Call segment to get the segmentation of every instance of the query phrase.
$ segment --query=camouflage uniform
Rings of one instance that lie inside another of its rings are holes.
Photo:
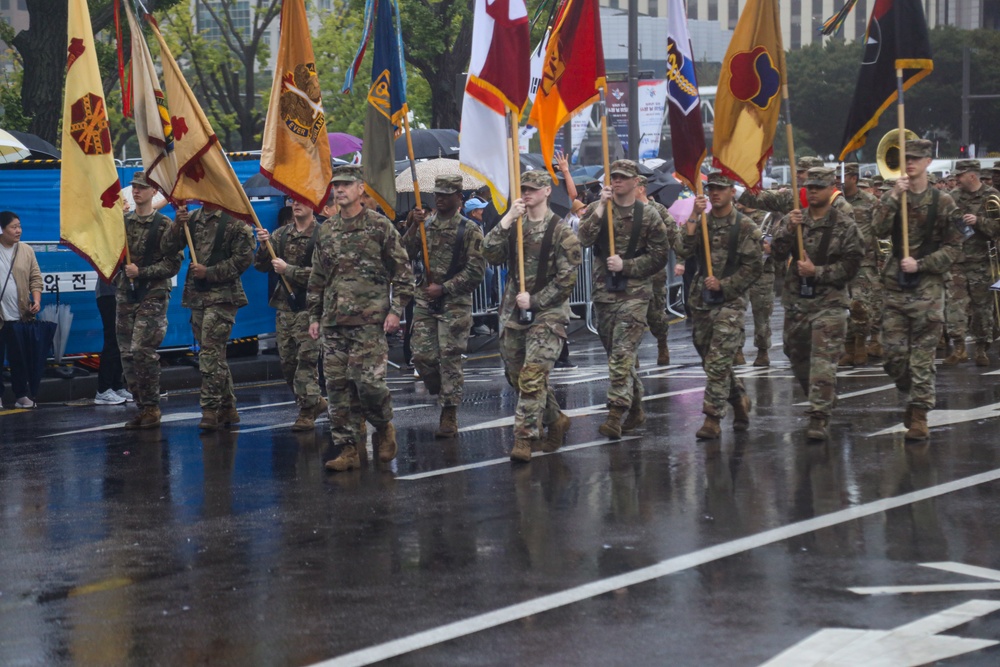
[[[117,279],[117,298],[116,333],[126,382],[139,409],[158,407],[160,402],[160,368],[157,350],[164,338],[167,330],[166,312],[171,288],[171,279],[178,274],[184,256],[173,247],[169,231],[172,224],[170,219],[156,211],[147,216],[140,216],[133,211],[125,215],[126,238],[132,262],[139,267],[139,276],[131,281],[121,272]],[[159,239],[150,246],[150,235],[157,224]],[[146,250],[151,247],[153,251],[149,263],[145,263]],[[130,284],[134,284],[136,292],[132,292]]]
[[[970,330],[979,350],[987,350],[992,342],[993,314],[994,302],[989,288],[993,281],[989,261],[989,242],[1000,234],[1000,224],[984,215],[984,203],[989,196],[1000,196],[1000,192],[992,187],[984,185],[975,192],[967,192],[959,187],[950,193],[955,202],[960,214],[974,214],[977,218],[974,235],[965,240],[950,272],[951,280],[948,284],[946,315],[946,326],[949,337],[955,341],[963,343]],[[963,162],[974,162],[978,168],[978,160],[959,161],[956,171],[961,174],[960,168]]]
[[[661,347],[665,348],[668,334],[670,317],[666,309],[668,296],[667,283],[667,270],[668,265],[653,275],[650,279],[651,287],[651,296],[647,311],[647,321],[650,332],[657,340]],[[674,219],[669,213],[667,208],[653,199],[649,199],[647,204],[655,209],[664,223],[666,229],[668,246],[679,256],[682,251],[682,236]]]
[[[190,269],[187,273],[181,305],[191,310],[191,322],[194,338],[200,344],[199,369],[202,377],[200,404],[204,413],[215,411],[221,413],[235,409],[235,397],[231,375],[226,358],[226,345],[231,336],[237,310],[248,303],[240,278],[253,262],[253,236],[249,225],[218,209],[208,210],[202,208],[191,213],[188,223],[198,262],[207,265],[205,281],[197,281]],[[172,229],[173,251],[179,251],[186,241],[182,225],[174,225]],[[220,225],[224,227],[218,261],[208,265],[215,250],[215,243]]]
[[[771,329],[770,320],[774,310],[775,292],[775,279],[776,264],[773,255],[763,256],[761,278],[754,282],[747,293],[754,323],[754,345],[760,354],[768,351],[771,345]],[[754,236],[759,242],[763,243],[763,235],[762,228],[769,216],[773,217],[777,214],[755,210],[747,215],[757,226],[757,230]],[[741,337],[740,349],[744,348],[746,335],[745,328]]]
[[[849,301],[846,287],[858,272],[864,253],[864,242],[856,223],[841,212],[831,207],[821,219],[813,219],[809,208],[803,211],[802,235],[805,253],[816,266],[814,281],[814,298],[800,296],[800,278],[797,265],[797,235],[786,215],[775,235],[772,249],[777,261],[783,261],[793,254],[793,261],[786,276],[781,298],[785,309],[784,330],[784,351],[791,363],[792,372],[809,399],[809,415],[825,421],[831,414],[836,395],[836,367],[845,339]],[[834,182],[833,169],[815,168],[809,170],[809,183],[832,186]]]
[[[541,290],[536,289],[543,240],[555,214],[547,210],[542,221],[523,220],[524,290],[531,294],[531,307],[534,317],[530,324],[523,324],[519,321],[516,297],[519,291],[516,255],[511,257],[511,238],[516,236],[516,224],[505,230],[499,223],[487,234],[483,247],[483,255],[491,264],[498,265],[508,262],[509,272],[499,311],[500,349],[508,382],[519,392],[514,419],[514,434],[516,439],[534,441],[541,439],[543,425],[549,427],[560,417],[560,407],[548,382],[549,375],[567,337],[566,329],[570,319],[569,298],[576,283],[577,268],[583,260],[580,243],[567,223],[559,221],[554,228],[547,266],[547,282]]]
[[[864,252],[859,270],[848,286],[851,295],[850,312],[846,339],[848,347],[854,342],[854,359],[864,359],[867,355],[864,346],[877,321],[881,302],[882,282],[878,267],[879,239],[872,231],[871,222],[874,209],[878,201],[876,197],[859,188],[856,194],[848,200],[854,211],[854,219],[862,239]]]
[[[413,273],[399,234],[389,219],[364,207],[360,214],[350,219],[337,213],[321,226],[313,257],[313,267],[308,283],[309,323],[319,323],[323,338],[324,366],[329,402],[331,433],[334,443],[355,446],[363,443],[362,428],[365,418],[381,431],[391,422],[393,414],[391,397],[385,382],[388,348],[383,328],[388,313],[402,316],[404,307],[413,295]]]
[[[737,211],[734,205],[728,216],[720,218],[708,211],[707,220],[713,272],[719,279],[725,301],[719,305],[705,304],[702,293],[707,275],[704,258],[705,252],[699,222],[697,232],[684,236],[684,252],[687,257],[694,256],[698,262],[698,269],[691,283],[689,295],[694,345],[701,359],[706,376],[706,386],[702,410],[705,415],[717,419],[725,416],[727,403],[738,404],[746,394],[744,384],[733,373],[733,360],[739,350],[747,302],[747,292],[762,273],[762,249],[757,237],[759,230],[751,219]],[[729,258],[731,231],[734,225],[739,226],[736,248],[737,257],[729,263],[732,268],[727,275],[723,275]]]
[[[486,262],[482,255],[483,234],[478,224],[456,212],[450,219],[442,219],[440,215],[434,215],[425,223],[431,279],[444,287],[444,294],[435,304],[426,297],[423,289],[416,289],[411,338],[412,361],[429,392],[437,395],[440,406],[457,406],[461,403],[463,388],[462,355],[467,349],[469,334],[472,327],[472,294],[483,280]],[[413,223],[403,238],[404,246],[412,259],[422,261],[423,257],[419,224]],[[454,253],[459,227],[464,218],[465,222],[459,261],[453,276],[447,277]]]
[[[318,362],[321,344],[309,336],[309,314],[305,307],[305,300],[300,298],[301,310],[294,311],[288,301],[288,291],[280,277],[268,304],[277,310],[276,325],[277,346],[283,377],[295,396],[299,409],[307,411],[322,410],[316,406],[321,403],[321,394],[318,382]],[[306,230],[299,231],[293,221],[279,228],[271,237],[270,242],[278,258],[283,259],[287,265],[283,276],[290,284],[295,294],[304,296],[312,270],[313,237],[318,235],[320,222],[316,218]],[[263,243],[255,254],[254,265],[257,270],[266,273],[272,269],[272,257]]]
[[[598,217],[595,212],[600,203],[592,203],[582,216],[579,227],[579,239],[583,247],[594,246],[593,261],[593,302],[597,313],[599,336],[608,356],[610,385],[607,396],[607,407],[623,412],[634,406],[641,406],[643,388],[635,369],[638,347],[647,326],[646,316],[652,294],[651,277],[665,267],[670,247],[667,229],[654,207],[648,204],[643,206],[638,242],[633,257],[625,258],[633,230],[633,206],[621,207],[612,200],[608,202],[613,208],[615,252],[623,258],[621,277],[625,283],[624,291],[608,292],[606,281],[608,274],[607,214]]]
[[[777,213],[785,215],[794,209],[793,192],[789,189],[775,190],[766,190],[756,194],[746,191],[739,197],[738,203],[749,208]],[[854,221],[854,214],[852,206],[838,190],[833,196],[832,206],[839,211],[847,215]],[[804,201],[805,193],[804,188],[800,188],[800,204]]]
[[[935,406],[935,350],[943,330],[945,293],[944,278],[960,251],[961,237],[956,227],[961,215],[950,196],[929,186],[923,193],[908,193],[907,200],[910,255],[918,260],[919,285],[915,289],[901,290],[897,278],[902,253],[901,226],[896,220],[900,205],[888,191],[875,207],[872,224],[876,236],[893,235],[893,255],[884,272],[885,301],[882,320],[885,370],[902,392],[910,392],[909,405],[928,412]],[[934,192],[940,192],[934,222],[928,221]],[[929,145],[923,150],[930,156],[929,142],[921,142]],[[906,142],[909,156],[911,142]]]

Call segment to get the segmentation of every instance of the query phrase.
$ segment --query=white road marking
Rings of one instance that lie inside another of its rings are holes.
[[[510,416],[459,428],[460,433],[510,426],[513,426],[514,418]],[[597,404],[589,406],[567,410],[563,412],[570,417],[588,416],[607,412],[606,404]],[[695,388],[645,396],[643,402],[704,391],[703,387]]]
[[[120,429],[125,426],[125,421],[120,423],[106,424],[100,426],[81,429],[65,432],[38,436],[41,438],[48,438],[109,430]],[[161,423],[170,423],[196,419],[201,419],[201,412],[182,412],[178,413],[169,413],[161,417]]]
[[[890,389],[894,389],[897,385],[893,384],[884,385],[877,387],[837,395],[838,400],[842,400],[859,396],[882,392]],[[794,404],[796,408],[810,405],[809,401],[806,401]]]
[[[848,588],[851,592],[861,595],[882,595],[947,592],[1000,590],[1000,571],[981,567],[952,562],[939,562],[937,563],[920,563],[921,566],[988,580],[994,583],[961,583],[903,586],[859,587]]]
[[[933,410],[928,415],[928,424],[930,428],[999,417],[1000,402],[965,410]],[[873,437],[890,434],[904,432],[908,429],[901,423],[893,426],[870,434],[866,437]]]
[[[997,645],[997,640],[973,639],[938,634],[999,610],[1000,602],[980,600],[972,600],[887,631],[828,628],[819,631],[765,663],[760,667],[853,667],[857,665],[868,665],[882,667],[915,667],[932,663]]]
[[[469,635],[514,621],[596,597],[626,587],[649,581],[802,535],[863,518],[957,491],[1000,480],[1000,468],[930,487],[891,498],[886,498],[765,531],[664,560],[656,564],[480,614],[316,663],[315,667],[340,667],[368,665]]]
[[[396,477],[399,480],[417,480],[476,469],[511,463],[509,457],[493,459],[480,462]],[[557,453],[563,453],[585,449],[603,445],[612,444],[638,439],[639,436],[623,436],[622,438],[615,440],[605,438],[581,444],[564,446],[556,452],[533,452],[531,458],[535,459]]]
[[[242,428],[238,431],[243,434],[276,430],[291,427],[295,422],[289,422],[249,428]],[[404,406],[394,406],[394,412],[402,412],[432,406],[432,404],[416,404]],[[316,424],[328,423],[328,416],[324,415],[316,418]]]

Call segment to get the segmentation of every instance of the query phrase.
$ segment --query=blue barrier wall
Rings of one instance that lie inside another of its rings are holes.
[[[59,245],[60,171],[57,163],[53,168],[0,169],[0,210],[11,210],[18,214],[23,226],[22,241],[32,244],[36,252],[41,270],[47,281],[41,307],[58,302],[70,305],[74,315],[66,353],[99,352],[103,343],[102,327],[93,289],[96,274],[86,261],[64,246]],[[268,305],[268,276],[251,268],[241,278],[250,303],[239,311],[232,336],[238,338],[273,332],[275,328],[275,313]],[[185,251],[185,259],[168,307],[168,329],[163,348],[187,347],[193,343],[189,320],[189,311],[181,307],[182,288],[189,260]],[[262,224],[272,230],[276,226],[277,214],[283,203],[281,196],[251,201]],[[259,172],[259,160],[233,161],[233,168],[241,182]],[[122,167],[118,169],[122,185],[129,184],[136,167]],[[173,217],[173,208],[168,206],[162,212]]]

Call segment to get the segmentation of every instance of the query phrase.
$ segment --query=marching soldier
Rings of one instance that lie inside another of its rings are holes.
[[[258,271],[266,272],[272,269],[292,287],[290,294],[284,281],[279,279],[268,303],[277,310],[276,327],[277,347],[283,376],[295,395],[300,414],[292,427],[292,431],[307,431],[315,428],[315,419],[327,410],[327,402],[321,395],[318,379],[319,342],[308,336],[309,314],[306,308],[306,290],[311,272],[313,255],[320,227],[312,208],[296,200],[291,203],[293,221],[277,229],[273,237],[266,229],[258,228],[256,235],[260,244],[253,264]],[[265,246],[270,238],[277,257],[273,260]]]
[[[157,350],[167,331],[166,312],[171,288],[170,279],[178,274],[184,256],[173,247],[169,232],[172,223],[167,217],[153,208],[152,202],[156,192],[149,183],[144,172],[134,173],[131,184],[136,209],[125,214],[125,227],[131,262],[125,264],[118,279],[116,331],[126,381],[140,413],[126,423],[125,429],[150,429],[160,426],[160,365]]]
[[[246,223],[211,205],[205,204],[201,208],[190,214],[184,206],[178,209],[172,231],[173,252],[181,250],[186,242],[184,226],[189,228],[197,261],[192,258],[185,282],[182,305],[191,310],[191,322],[194,338],[200,345],[199,368],[202,378],[200,397],[202,417],[198,428],[209,431],[239,423],[231,373],[226,358],[226,345],[230,338],[238,309],[248,304],[240,277],[253,263],[253,235]]]
[[[726,412],[727,403],[732,405],[734,414],[733,429],[743,432],[749,428],[751,403],[743,384],[733,373],[733,361],[741,341],[749,287],[760,277],[762,270],[762,248],[757,236],[759,231],[754,223],[734,208],[735,189],[731,180],[719,171],[708,175],[706,187],[711,208],[706,218],[713,275],[709,276],[700,217],[706,206],[706,197],[699,197],[687,223],[684,244],[685,257],[695,256],[698,266],[690,290],[690,305],[694,345],[701,359],[706,376],[706,387],[703,402],[704,423],[695,435],[700,439],[715,439],[721,435],[720,423]]]
[[[511,461],[529,462],[533,448],[555,452],[563,443],[571,421],[561,410],[548,382],[549,375],[566,339],[570,315],[569,302],[582,258],[580,242],[567,224],[552,213],[547,204],[553,182],[547,172],[535,169],[522,175],[522,197],[511,204],[510,209],[484,240],[483,254],[492,265],[508,262],[509,274],[500,309],[500,350],[508,382],[518,391],[514,428],[515,443],[510,453]],[[518,278],[519,272],[515,220],[523,216],[524,291],[519,292]],[[542,442],[543,425],[547,430]]]
[[[844,356],[839,360],[839,365],[865,366],[868,362],[867,340],[872,331],[872,325],[878,317],[882,287],[878,267],[878,257],[879,247],[878,238],[872,233],[871,222],[873,211],[879,199],[862,190],[859,185],[859,164],[847,163],[844,168],[843,194],[854,211],[854,220],[861,235],[864,253],[859,269],[849,285],[850,297],[850,316],[848,322]]]
[[[636,198],[638,167],[631,160],[617,160],[610,165],[611,185],[602,189],[600,200],[590,205],[581,220],[578,233],[582,247],[594,246],[593,273],[593,302],[597,312],[599,336],[608,356],[610,383],[607,396],[608,416],[599,431],[608,438],[617,438],[641,425],[646,420],[642,405],[643,388],[635,369],[638,347],[647,326],[646,316],[652,294],[651,277],[666,266],[669,247],[666,227],[654,208]],[[605,206],[613,206],[615,252],[611,255]],[[621,417],[627,412],[624,424]]]
[[[969,359],[966,349],[966,336],[970,331],[976,343],[975,362],[977,366],[986,367],[990,365],[988,353],[993,337],[993,299],[990,289],[992,282],[989,255],[989,242],[1000,234],[1000,222],[985,215],[985,205],[987,198],[1000,196],[1000,192],[981,182],[979,175],[980,161],[973,159],[956,161],[955,173],[959,187],[950,193],[971,234],[965,240],[950,272],[951,280],[947,286],[947,297],[945,317],[947,334],[953,340],[953,353],[943,361],[944,365],[953,365]]]
[[[364,186],[360,166],[346,165],[334,168],[332,182],[339,211],[320,227],[308,287],[309,334],[314,341],[324,334],[323,355],[329,402],[331,434],[334,444],[342,447],[338,456],[326,463],[326,469],[343,472],[360,466],[358,447],[365,447],[362,433],[365,419],[374,425],[373,446],[381,463],[392,462],[397,452],[391,397],[385,382],[388,349],[385,334],[397,332],[403,310],[413,293],[413,278],[409,260],[398,232],[388,219],[362,204]]]
[[[411,340],[412,362],[429,392],[438,396],[441,412],[436,437],[446,438],[458,435],[457,409],[462,399],[463,384],[462,357],[467,348],[469,333],[472,326],[472,294],[482,281],[485,273],[485,260],[482,255],[483,236],[479,225],[461,215],[462,193],[462,177],[458,175],[446,175],[435,178],[436,214],[426,221],[426,237],[430,267],[424,270],[425,286],[415,292]],[[411,222],[402,242],[412,259],[423,261],[420,223],[425,222],[425,210],[416,208],[411,214]]]
[[[791,253],[796,259],[786,276],[782,297],[785,308],[784,337],[784,352],[791,362],[792,371],[808,397],[810,420],[807,433],[809,440],[828,440],[827,428],[836,396],[836,377],[837,359],[843,347],[847,326],[847,311],[849,300],[846,288],[860,268],[864,252],[864,241],[855,223],[845,214],[833,208],[830,201],[836,178],[833,168],[818,167],[809,169],[804,184],[807,189],[809,207],[805,210],[794,210],[786,216],[775,236],[773,245],[776,261],[785,261]],[[800,227],[803,235],[804,256],[798,256],[797,231]]]
[[[935,406],[935,349],[943,331],[945,293],[944,278],[960,251],[962,237],[956,226],[961,220],[961,214],[950,195],[929,186],[926,170],[931,161],[933,143],[923,139],[905,142],[905,172],[881,199],[873,214],[873,231],[878,236],[893,235],[893,256],[884,273],[885,298],[883,316],[884,367],[901,392],[910,394],[905,415],[906,439],[924,440],[929,437],[927,414]],[[907,195],[908,235],[909,254],[904,256],[900,202],[904,191]]]
[[[668,299],[666,267],[652,276],[651,281],[652,294],[647,311],[647,320],[650,331],[657,341],[658,354],[657,365],[670,365],[669,349],[667,340],[669,328],[669,316],[666,309]],[[638,175],[637,180],[636,199],[653,207],[660,216],[666,227],[668,246],[674,250],[676,256],[680,257],[683,245],[677,224],[664,205],[647,196],[646,189],[649,180],[644,176]],[[675,267],[675,275],[682,277],[684,269],[683,263],[678,262]]]
[[[778,216],[777,214],[745,208],[740,211],[753,221],[758,227],[755,237],[760,241],[762,252],[762,271],[760,279],[754,282],[747,293],[754,323],[754,344],[757,349],[757,355],[752,365],[756,367],[770,367],[769,350],[771,343],[771,333],[770,318],[773,313],[775,296],[776,264],[771,255],[772,237],[765,235],[767,219]],[[745,342],[745,328],[739,345],[741,353]]]
[[[794,193],[788,188],[783,188],[776,191],[766,190],[756,194],[742,190],[737,199],[738,203],[751,208],[772,212],[785,215],[792,211],[794,207]],[[807,203],[807,191],[801,184],[807,176],[807,169],[824,166],[823,160],[818,157],[811,157],[807,156],[798,159],[796,167],[797,181],[800,186],[798,195],[800,199],[800,206],[805,207]],[[835,189],[832,192],[832,205],[846,214],[853,216],[853,211],[841,192]]]

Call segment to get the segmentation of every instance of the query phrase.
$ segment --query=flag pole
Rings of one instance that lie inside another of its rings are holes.
[[[415,196],[416,208],[422,208],[421,194],[415,167],[415,160],[408,114],[403,112],[404,129],[406,140],[409,164],[414,191]],[[423,259],[427,284],[431,284],[431,271],[429,261],[429,254],[426,235],[426,230],[424,221],[419,221],[419,227]]]
[[[609,144],[607,126],[607,110],[605,92],[605,86],[600,86],[600,108],[601,130],[604,175],[603,178],[605,187],[610,186],[610,171]],[[609,257],[615,255],[615,246],[612,204],[605,206],[608,228],[609,245],[608,252]]]
[[[707,224],[707,207],[701,214],[701,229],[706,263],[707,277],[713,277],[714,275],[711,254],[710,239]],[[703,185],[700,175],[700,163],[696,179],[696,195],[700,197],[703,196]]]
[[[793,204],[793,210],[800,210],[800,197],[797,176],[794,143],[793,127],[790,110],[789,94],[787,80],[786,56],[783,47],[778,49],[779,53],[782,102],[786,124],[786,139],[790,169]],[[796,225],[796,232],[797,247],[799,260],[805,261],[805,255],[802,225]],[[775,3],[775,12],[777,12],[777,3]]]
[[[897,109],[899,137],[899,154],[901,175],[906,175],[906,156],[905,149],[906,139],[904,93],[904,74],[902,68],[897,67],[896,71],[898,100]],[[903,247],[902,257],[910,257],[907,206],[907,193],[905,189],[901,194],[900,202],[901,230]]]
[[[520,198],[520,187],[519,146],[515,139],[518,122],[509,109],[506,113],[508,122],[507,126],[508,134],[508,161],[511,180],[511,203],[516,199]],[[519,292],[525,292],[523,221],[520,215],[516,221],[517,233],[518,268]]]

